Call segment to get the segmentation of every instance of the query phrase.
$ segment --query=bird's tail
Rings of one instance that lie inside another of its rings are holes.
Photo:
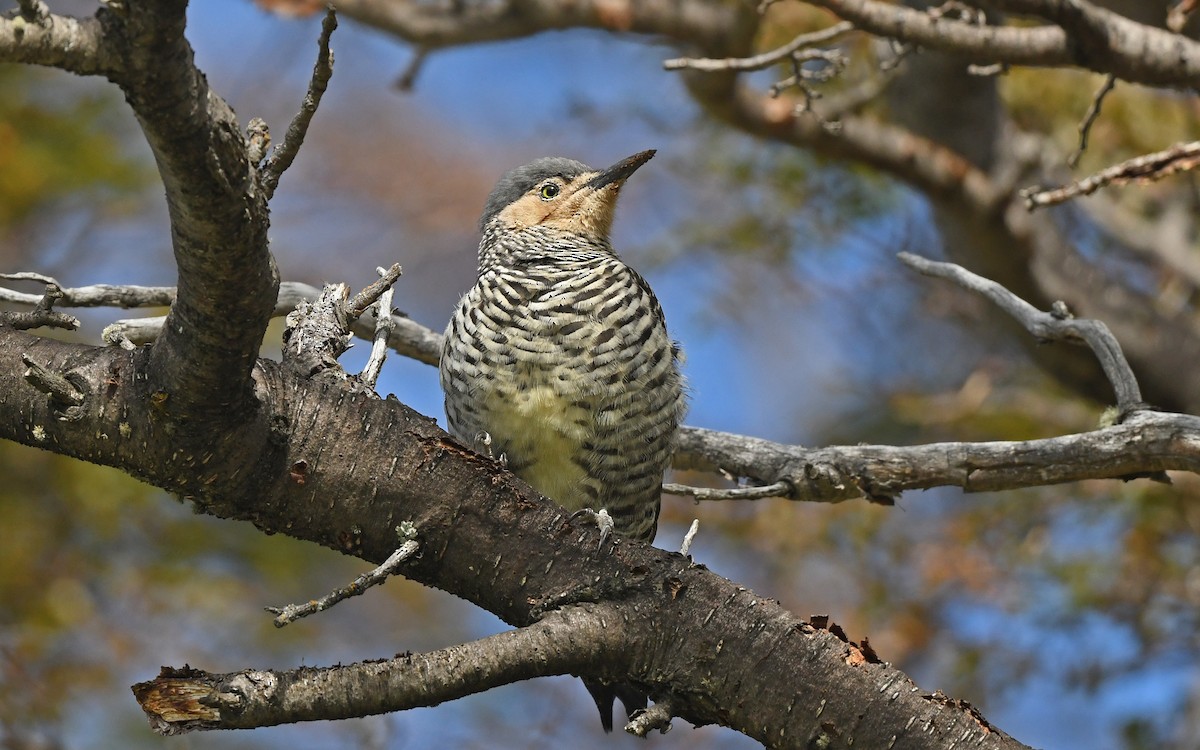
[[[638,711],[648,707],[648,696],[633,686],[625,684],[614,684],[582,677],[584,684],[597,706],[604,731],[609,734],[613,728],[613,712],[614,700],[619,699],[629,719]]]

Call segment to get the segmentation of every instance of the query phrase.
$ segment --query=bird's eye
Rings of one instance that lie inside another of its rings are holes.
[[[540,196],[543,200],[550,200],[556,197],[560,192],[560,187],[554,183],[547,183],[542,185],[539,192]]]

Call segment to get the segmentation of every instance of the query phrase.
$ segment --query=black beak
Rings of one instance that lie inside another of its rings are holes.
[[[653,157],[657,151],[652,149],[643,151],[624,159],[599,173],[587,183],[586,187],[594,191],[601,189],[611,184],[622,182]]]

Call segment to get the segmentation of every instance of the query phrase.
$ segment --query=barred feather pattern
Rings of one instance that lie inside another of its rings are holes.
[[[616,256],[607,240],[542,226],[514,229],[494,221],[485,226],[480,247],[478,282],[460,301],[447,329],[440,370],[450,433],[470,445],[484,431],[490,435],[493,455],[505,455],[509,468],[541,492],[569,509],[606,509],[613,517],[617,533],[633,539],[651,541],[657,528],[662,475],[670,459],[673,436],[686,408],[677,346],[669,339],[660,304],[643,278]]]

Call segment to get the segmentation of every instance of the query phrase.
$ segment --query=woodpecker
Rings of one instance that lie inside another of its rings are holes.
[[[486,442],[492,455],[503,457],[511,471],[568,510],[607,510],[618,536],[649,542],[656,533],[663,473],[670,459],[673,437],[686,409],[678,346],[669,338],[661,305],[643,277],[619,259],[608,240],[618,195],[627,178],[654,156],[645,150],[601,171],[561,156],[542,158],[507,172],[492,190],[481,216],[477,282],[462,298],[447,327],[439,369],[450,433],[470,446]],[[647,706],[647,696],[631,686],[584,680],[599,709],[604,730],[611,731],[614,698],[620,698],[628,716]]]

